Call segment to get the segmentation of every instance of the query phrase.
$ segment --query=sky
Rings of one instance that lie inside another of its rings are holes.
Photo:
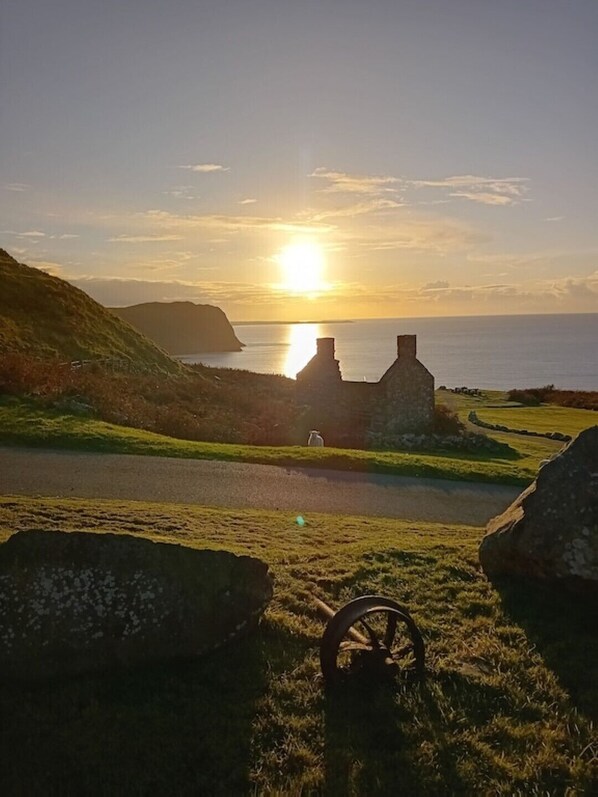
[[[598,1],[589,0],[234,0],[5,0],[0,5],[0,245],[19,260],[67,279],[107,306],[181,300],[220,305],[232,321],[585,312],[598,312]]]

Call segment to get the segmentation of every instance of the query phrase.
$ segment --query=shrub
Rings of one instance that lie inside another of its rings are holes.
[[[541,402],[537,395],[531,390],[524,390],[514,389],[509,392],[507,397],[509,401],[517,402],[527,406],[539,406]]]
[[[455,412],[445,405],[436,403],[434,411],[433,431],[438,434],[449,435],[455,435],[459,434],[465,430],[465,425],[459,418],[456,412]]]
[[[94,361],[77,368],[51,360],[40,360],[24,354],[0,355],[0,395],[30,397],[44,405],[66,411],[75,406],[105,421],[144,429],[183,439],[211,442],[234,442],[261,445],[281,445],[295,442],[293,434],[301,408],[296,404],[293,381],[284,378],[228,369],[211,369],[201,366],[173,375],[116,371],[108,364]]]

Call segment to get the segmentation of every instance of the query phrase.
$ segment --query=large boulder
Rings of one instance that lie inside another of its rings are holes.
[[[488,576],[519,575],[558,583],[598,594],[598,425],[581,432],[557,457],[542,466],[536,479],[503,514],[491,520],[479,550],[480,563]]]
[[[212,650],[255,626],[272,595],[272,584],[267,565],[259,559],[223,551],[199,550],[172,544],[159,543],[129,535],[31,530],[18,532],[0,546],[0,676],[34,680],[195,656]]]

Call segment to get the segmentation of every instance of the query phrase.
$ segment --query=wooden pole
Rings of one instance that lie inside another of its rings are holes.
[[[333,618],[337,612],[324,602],[318,598],[314,596],[314,602],[319,612],[329,619]],[[360,644],[370,647],[372,641],[360,633],[351,626],[347,631],[347,635],[351,637],[352,640]]]

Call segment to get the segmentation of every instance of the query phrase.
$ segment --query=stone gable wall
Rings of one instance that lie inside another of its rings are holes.
[[[416,359],[415,336],[399,336],[398,341],[398,358],[378,382],[358,382],[342,380],[339,362],[334,357],[334,339],[318,339],[318,352],[297,375],[297,396],[300,401],[310,406],[310,423],[321,430],[331,445],[347,444],[361,435],[365,438],[373,434],[387,438],[407,432],[428,432],[432,429],[434,414],[434,376]]]
[[[434,377],[417,359],[404,361],[399,358],[379,383],[384,389],[384,400],[379,403],[374,424],[383,427],[387,434],[399,434],[405,432],[422,432],[431,430],[434,416]]]

